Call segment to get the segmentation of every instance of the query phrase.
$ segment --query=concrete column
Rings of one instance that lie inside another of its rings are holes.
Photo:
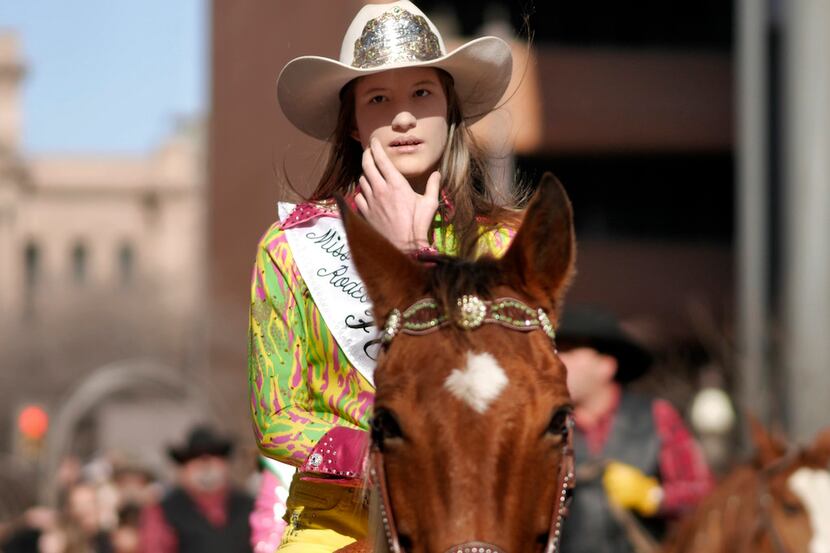
[[[766,171],[767,141],[767,42],[768,16],[765,2],[756,0],[739,0],[736,4],[736,84],[735,88],[736,120],[736,239],[737,261],[737,361],[739,365],[740,406],[766,422],[769,415],[770,401],[768,396],[767,329],[768,310],[767,305],[769,254],[767,239],[768,176]]]
[[[16,241],[15,230],[17,196],[15,195],[17,183],[11,181],[8,176],[0,175],[0,326],[17,322],[19,311],[18,299],[21,291],[18,285],[19,274],[23,269],[23,260]]]
[[[22,107],[20,101],[20,87],[25,71],[19,53],[17,36],[10,32],[0,32],[0,319],[16,321],[19,311],[20,284],[23,267],[22,253],[19,249],[15,233],[15,225],[18,208],[18,194],[20,174],[17,157],[22,116]]]
[[[785,349],[788,384],[789,427],[793,437],[804,440],[810,438],[820,428],[830,424],[830,294],[830,32],[830,3],[826,0],[792,0],[786,4],[785,23],[785,163],[786,169],[785,265],[786,285],[785,314],[786,330]]]

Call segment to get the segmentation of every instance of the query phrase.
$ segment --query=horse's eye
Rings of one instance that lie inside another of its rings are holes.
[[[557,409],[551,418],[546,433],[551,435],[560,436],[564,439],[566,439],[570,431],[570,424],[572,409],[570,406],[565,406]]]
[[[403,436],[400,426],[392,412],[385,409],[377,409],[371,421],[371,435],[373,443],[382,451],[386,440],[398,438],[402,438]]]
[[[784,500],[781,504],[783,510],[786,515],[791,516],[795,516],[801,514],[803,510],[802,506],[799,502],[795,501],[788,500]]]

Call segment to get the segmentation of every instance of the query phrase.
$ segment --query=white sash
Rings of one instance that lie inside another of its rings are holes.
[[[351,364],[374,386],[373,374],[380,345],[380,332],[375,326],[372,313],[372,306],[364,285],[352,263],[344,227],[340,218],[330,217],[320,217],[313,222],[284,230],[296,264],[326,324]],[[280,220],[285,221],[294,209],[294,204],[280,202],[278,206]]]

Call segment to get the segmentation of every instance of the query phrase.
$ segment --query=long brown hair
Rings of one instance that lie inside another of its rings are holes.
[[[496,196],[485,153],[475,140],[464,117],[452,77],[443,70],[437,70],[447,101],[448,138],[446,147],[440,162],[443,193],[451,206],[442,200],[439,209],[442,228],[452,224],[456,245],[454,254],[460,257],[470,259],[475,257],[477,240],[483,232],[499,224],[516,225],[519,218],[516,206],[520,201],[515,195],[501,201]],[[316,188],[309,199],[314,202],[330,198],[336,193],[345,194],[353,190],[362,172],[361,162],[362,150],[360,143],[352,137],[352,132],[355,126],[354,79],[341,90],[341,107],[336,127],[329,141],[331,146],[325,168]]]

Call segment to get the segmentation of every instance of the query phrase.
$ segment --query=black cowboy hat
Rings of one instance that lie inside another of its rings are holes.
[[[556,333],[557,344],[564,350],[576,347],[587,346],[617,359],[618,367],[615,379],[623,383],[635,380],[644,374],[653,362],[653,357],[641,344],[622,327],[619,321],[613,314],[597,308],[584,306],[575,306],[565,310],[561,318]]]
[[[178,464],[184,464],[191,460],[204,456],[229,457],[233,447],[231,442],[218,434],[211,428],[207,426],[197,426],[190,431],[186,443],[179,446],[172,446],[168,447],[168,453],[173,460]]]

